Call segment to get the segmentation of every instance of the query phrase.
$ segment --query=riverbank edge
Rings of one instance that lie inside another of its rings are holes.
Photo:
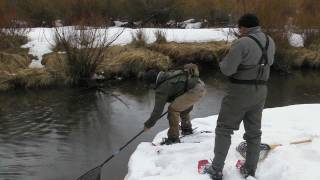
[[[140,47],[137,47],[131,44],[122,46],[113,46],[108,48],[104,53],[104,60],[97,68],[95,76],[92,79],[94,85],[96,81],[103,82],[107,82],[111,80],[119,80],[124,81],[130,79],[140,79],[143,72],[149,69],[165,70],[178,68],[187,63],[196,63],[203,69],[212,69],[218,72],[218,61],[221,60],[230,47],[230,44],[225,42],[186,43],[166,42],[168,43],[154,43]],[[6,91],[14,89],[39,89],[60,86],[69,86],[68,79],[67,66],[65,62],[66,55],[60,52],[54,52],[44,55],[42,62],[45,68],[36,69],[28,68],[31,61],[29,55],[24,55],[5,52],[0,52],[0,91]],[[296,69],[313,70],[318,70],[320,67],[320,55],[319,51],[306,48],[301,48],[289,47],[291,48],[279,49],[277,50],[275,62],[272,68],[275,71],[279,71],[287,74]]]

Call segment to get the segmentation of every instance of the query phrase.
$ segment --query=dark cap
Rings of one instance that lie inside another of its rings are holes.
[[[240,18],[238,21],[238,26],[240,27],[244,27],[248,28],[255,27],[260,25],[258,17],[254,14],[250,13],[246,14],[245,14],[241,17]]]
[[[159,72],[157,70],[151,69],[153,70],[150,70],[144,73],[143,78],[145,82],[151,84],[156,83],[156,80]]]

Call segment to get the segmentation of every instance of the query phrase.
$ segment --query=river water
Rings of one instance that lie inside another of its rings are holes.
[[[18,91],[0,94],[0,180],[74,180],[88,170],[101,163],[115,150],[140,131],[153,108],[153,92],[138,82],[125,82],[106,89],[111,95],[91,91],[70,89],[61,89]],[[297,72],[292,75],[280,75],[276,73],[272,74],[269,85],[269,93],[265,107],[277,107],[295,104],[314,103],[320,103],[320,72]],[[225,93],[226,79],[217,73],[206,72],[202,77],[206,84],[208,93],[194,109],[192,113],[192,118],[209,116],[219,113],[221,100]],[[127,165],[130,156],[140,141],[151,141],[155,134],[168,127],[167,119],[162,118],[151,131],[141,136],[107,164],[103,168],[102,180],[118,180],[123,179],[127,172]]]

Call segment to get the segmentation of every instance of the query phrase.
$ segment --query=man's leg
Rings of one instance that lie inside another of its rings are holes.
[[[262,113],[264,105],[264,101],[258,104],[251,110],[246,113],[243,121],[244,121],[245,132],[244,137],[247,143],[246,161],[244,167],[248,169],[251,173],[250,175],[254,176],[257,165],[259,158],[260,151],[261,135],[262,134],[261,129],[261,121]]]
[[[222,102],[221,108],[217,122],[217,125],[215,130],[215,134],[214,157],[212,164],[213,167],[219,170],[222,170],[224,166],[225,161],[231,142],[231,134],[232,136],[234,130],[238,130],[241,122],[244,115],[245,111],[241,109],[241,105],[234,98],[229,96],[225,96]]]
[[[179,117],[181,112],[185,111],[192,106],[202,98],[206,92],[203,85],[199,84],[194,88],[188,91],[182,95],[178,97],[169,105],[168,112],[168,117],[170,128],[169,126],[168,134],[168,138],[179,138]]]
[[[231,136],[233,133],[233,131],[238,129],[242,119],[244,113],[237,99],[233,96],[228,96],[228,95],[224,97],[222,103],[221,108],[217,122],[217,125],[215,131],[215,137],[214,154],[214,158],[210,167],[206,168],[207,173],[210,175],[211,179],[216,180],[222,180],[223,173],[222,172],[231,142]]]
[[[181,123],[181,128],[182,132],[189,132],[189,130],[192,134],[192,127],[190,115],[191,110],[192,112],[193,106],[189,107],[189,108],[185,110],[180,113]]]
[[[169,139],[176,140],[180,139],[179,138],[179,118],[180,112],[175,110],[175,109],[170,105],[168,109],[168,115],[167,117],[169,121],[169,129],[167,133]]]

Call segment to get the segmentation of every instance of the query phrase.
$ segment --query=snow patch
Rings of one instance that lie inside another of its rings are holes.
[[[156,40],[155,33],[156,31],[160,30],[164,32],[168,41],[172,41],[180,43],[185,42],[199,42],[222,41],[231,41],[235,39],[235,37],[229,34],[229,28],[204,29],[196,29],[198,30],[190,29],[165,29],[147,28],[143,28],[143,32],[145,33],[146,37],[148,43],[152,43]],[[51,48],[54,44],[55,30],[54,28],[32,28],[29,34],[28,33],[29,42],[21,47],[26,48],[30,48],[29,53],[33,55],[38,58],[33,60],[32,67],[40,65],[43,55],[52,52]],[[110,41],[118,34],[123,31],[116,41],[111,44],[113,45],[125,45],[131,43],[132,39],[132,34],[139,30],[137,29],[114,27],[108,28],[108,36]],[[119,26],[123,23],[127,22],[117,22]],[[105,29],[101,29],[101,33],[105,31]],[[60,27],[63,28],[72,28],[70,27]],[[35,62],[38,65],[34,65]]]
[[[290,33],[289,31],[288,35],[288,39],[291,46],[296,47],[304,47],[304,40],[302,35],[300,34],[294,33]]]
[[[274,144],[280,143],[284,145],[271,151],[266,159],[259,163],[256,175],[259,180],[268,180],[272,179],[283,180],[299,180],[303,179],[314,180],[320,179],[320,173],[318,168],[320,167],[320,142],[319,138],[320,133],[319,129],[320,123],[318,118],[320,115],[320,104],[308,104],[304,105],[295,105],[269,109],[265,109],[263,113],[262,128],[263,134],[262,139],[263,143]],[[198,174],[197,169],[197,162],[202,159],[209,159],[213,157],[214,133],[195,133],[194,135],[188,136],[181,139],[184,143],[177,144],[166,146],[153,146],[148,142],[144,142],[140,144],[130,158],[128,173],[124,180],[210,180],[209,176]],[[244,130],[241,125],[240,131],[235,131],[224,170],[224,180],[242,180],[235,166],[237,160],[242,159],[235,149],[238,144],[243,141],[242,136]],[[210,116],[210,117],[194,119],[192,122],[194,127],[198,127],[196,131],[214,131],[216,124],[217,116]],[[313,138],[313,142],[299,145],[289,145],[290,141],[303,140]],[[166,137],[166,130],[161,132],[154,138],[153,142],[159,143],[163,137]]]

